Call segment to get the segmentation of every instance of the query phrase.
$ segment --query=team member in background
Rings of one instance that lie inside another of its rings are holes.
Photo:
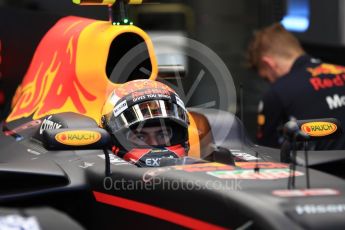
[[[296,119],[300,120],[307,119],[327,118],[331,117],[339,119],[341,124],[345,125],[345,67],[331,64],[323,63],[319,60],[309,56],[304,51],[296,37],[284,29],[280,24],[277,23],[257,31],[249,45],[247,54],[249,63],[258,73],[262,78],[268,80],[272,85],[259,104],[258,113],[258,131],[257,136],[259,144],[272,147],[280,147],[282,140],[282,136],[279,132],[279,128],[286,122],[292,119]],[[327,141],[325,140],[312,143],[312,148],[317,150],[336,149],[345,149],[345,135],[342,135],[339,139]]]

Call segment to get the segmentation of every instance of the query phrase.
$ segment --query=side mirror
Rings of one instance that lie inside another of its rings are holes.
[[[283,144],[282,144],[280,156],[281,158],[281,162],[287,163],[291,163],[291,157],[290,153],[292,149],[292,144],[299,141],[319,140],[328,139],[333,139],[339,137],[342,133],[342,128],[340,123],[337,119],[333,118],[327,118],[323,119],[316,119],[304,120],[290,121],[285,124],[283,129],[285,140]]]

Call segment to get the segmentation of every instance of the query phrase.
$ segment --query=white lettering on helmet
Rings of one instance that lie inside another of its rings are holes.
[[[115,107],[113,113],[114,111],[114,116],[117,117],[124,111],[128,108],[127,102],[124,100],[124,101],[120,103],[120,104]]]
[[[179,97],[176,93],[175,95],[176,101],[178,105],[184,109],[185,109],[185,107],[184,103]]]

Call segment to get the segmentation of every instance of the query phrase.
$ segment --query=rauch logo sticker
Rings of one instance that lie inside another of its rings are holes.
[[[328,122],[308,122],[310,123],[306,123],[301,126],[301,130],[311,136],[321,137],[323,136],[327,136],[337,131],[337,127],[335,124]]]
[[[67,131],[59,133],[55,136],[55,139],[59,142],[66,145],[76,146],[80,146],[92,144],[96,142],[101,139],[101,134],[97,132],[93,131],[81,130],[75,130],[71,131]]]

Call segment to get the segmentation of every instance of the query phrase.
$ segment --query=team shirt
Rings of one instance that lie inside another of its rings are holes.
[[[319,60],[311,57],[307,55],[303,55],[296,60],[289,73],[277,80],[259,103],[258,110],[258,126],[257,135],[258,143],[261,145],[279,148],[283,141],[282,128],[285,123],[290,120],[298,120],[328,118],[337,118],[344,128],[345,124],[345,67],[331,64],[323,63]],[[311,142],[310,145],[312,149],[319,150],[326,150],[345,149],[345,135],[343,135],[335,140],[326,140]]]

